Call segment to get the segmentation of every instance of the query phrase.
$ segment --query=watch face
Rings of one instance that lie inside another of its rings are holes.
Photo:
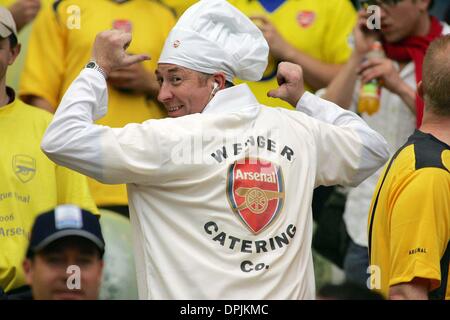
[[[85,66],[88,68],[94,68],[95,67],[95,63],[94,62],[90,62]]]

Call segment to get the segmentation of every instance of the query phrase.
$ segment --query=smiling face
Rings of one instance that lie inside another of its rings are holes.
[[[158,96],[158,100],[164,105],[168,112],[169,117],[177,117],[202,112],[205,107],[211,98],[211,94],[213,85],[213,77],[207,77],[203,74],[183,67],[171,64],[159,64],[156,72],[156,76],[160,86],[160,90]]]

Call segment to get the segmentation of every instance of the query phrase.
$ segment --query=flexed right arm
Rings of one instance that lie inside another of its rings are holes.
[[[125,183],[148,182],[160,172],[161,156],[160,146],[161,134],[165,129],[157,125],[156,120],[147,122],[143,124],[129,124],[123,128],[113,128],[94,124],[94,121],[105,115],[107,111],[108,94],[105,76],[122,67],[148,59],[146,55],[128,55],[125,50],[131,40],[131,34],[116,30],[111,30],[99,34],[94,45],[92,57],[101,68],[102,72],[92,69],[84,69],[71,85],[65,94],[57,111],[44,136],[41,146],[44,153],[57,164],[70,168],[105,183]]]
[[[315,119],[310,121],[311,132],[315,139],[317,154],[317,171],[316,186],[338,184],[356,186],[373,173],[387,161],[389,154],[386,142],[382,136],[370,128],[359,116],[352,112],[343,109],[331,102],[320,98],[304,90],[303,85],[302,71],[300,66],[284,62],[279,65],[277,78],[280,85],[277,89],[271,91],[267,94],[272,97],[280,98],[295,106],[298,111],[302,112]]]

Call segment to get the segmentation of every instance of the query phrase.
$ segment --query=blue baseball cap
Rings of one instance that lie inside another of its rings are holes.
[[[31,257],[55,241],[70,236],[77,236],[89,240],[97,246],[102,256],[105,250],[105,244],[100,225],[99,218],[90,212],[82,209],[74,205],[61,205],[52,210],[39,215],[36,219],[32,228],[30,240],[26,256]]]

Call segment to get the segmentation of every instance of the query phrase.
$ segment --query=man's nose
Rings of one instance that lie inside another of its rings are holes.
[[[172,92],[168,86],[163,83],[160,88],[157,98],[159,102],[163,103],[168,101],[172,99],[173,97],[173,96]]]

